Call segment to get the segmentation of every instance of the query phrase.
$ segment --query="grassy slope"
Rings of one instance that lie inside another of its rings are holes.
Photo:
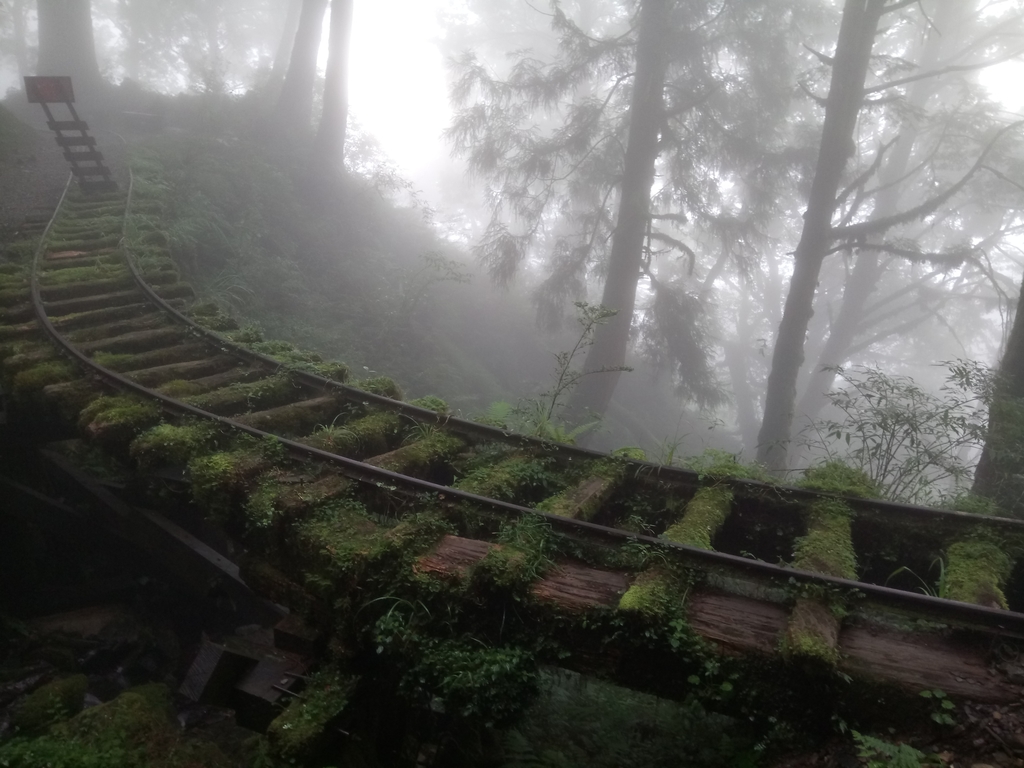
[[[453,246],[442,241],[427,223],[421,209],[394,205],[366,180],[352,178],[332,189],[311,191],[310,181],[297,171],[298,158],[276,155],[263,143],[179,136],[152,140],[137,149],[135,163],[159,167],[164,182],[173,254],[201,294],[231,306],[243,322],[257,322],[270,337],[285,339],[349,363],[358,376],[362,367],[395,377],[411,396],[436,393],[467,413],[495,399],[514,398],[548,375],[548,359],[539,347],[528,307],[511,297],[496,297],[480,276],[467,277],[472,270]]]

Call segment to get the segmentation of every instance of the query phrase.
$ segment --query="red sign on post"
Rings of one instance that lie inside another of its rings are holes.
[[[53,103],[73,103],[75,99],[70,76],[25,76],[24,80],[28,102],[44,104]]]

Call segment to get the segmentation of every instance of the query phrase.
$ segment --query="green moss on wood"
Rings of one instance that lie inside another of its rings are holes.
[[[105,396],[94,401],[82,411],[79,420],[79,425],[90,437],[114,444],[127,444],[140,432],[157,424],[161,418],[161,411],[155,403],[130,396]]]
[[[11,288],[0,290],[0,307],[11,307],[17,305],[28,303],[31,299],[31,291],[26,287]]]
[[[53,724],[69,718],[81,711],[89,681],[85,675],[79,674],[46,684],[30,694],[23,702],[14,709],[12,721],[18,732],[31,734],[41,732]]]
[[[193,421],[181,425],[161,424],[143,433],[133,440],[130,446],[130,454],[140,468],[145,471],[165,466],[184,466],[193,458],[212,449],[220,442],[226,439],[216,425],[203,421]]]
[[[349,423],[338,425],[322,426],[312,435],[299,441],[316,448],[349,457],[359,458],[384,454],[397,442],[402,429],[402,420],[398,414],[387,411],[376,411]]]
[[[620,599],[618,608],[623,611],[634,612],[649,618],[660,618],[677,615],[681,612],[685,604],[686,590],[679,577],[667,568],[657,566],[640,573]]]
[[[807,470],[804,478],[798,485],[802,488],[839,495],[873,498],[880,495],[879,490],[872,480],[862,471],[850,467],[838,461],[830,461]]]
[[[231,512],[236,500],[249,484],[272,464],[259,448],[243,448],[231,451],[222,451],[205,456],[193,457],[188,464],[188,471],[192,487],[193,495],[197,502],[213,515],[224,518]]]
[[[124,692],[112,701],[83,711],[71,719],[53,726],[46,734],[34,739],[16,738],[0,747],[0,764],[28,768],[47,766],[66,768],[192,768],[229,768],[238,763],[228,759],[212,741],[207,741],[194,733],[186,735],[170,714],[170,695],[164,686],[144,686]],[[161,697],[158,688],[165,690]]]
[[[182,379],[175,379],[158,386],[157,391],[171,397],[181,399],[194,395],[201,394],[203,387],[191,381]]]
[[[245,503],[246,521],[250,528],[269,528],[280,518],[293,518],[304,512],[308,512],[327,501],[340,497],[346,493],[351,486],[351,482],[342,476],[331,474],[315,480],[306,478],[298,479],[285,472],[275,472],[261,480],[256,490],[250,493]]]
[[[379,376],[361,380],[354,383],[353,386],[359,389],[378,395],[397,400],[403,399],[403,395],[399,386],[391,378],[384,376]]]
[[[455,487],[470,493],[508,501],[516,500],[524,494],[535,495],[546,495],[565,483],[560,476],[551,457],[537,457],[521,454],[509,457],[491,466],[478,467],[456,483]]]
[[[739,461],[736,455],[717,449],[707,449],[703,453],[691,458],[686,462],[685,466],[699,474],[702,479],[722,480],[732,478],[740,478],[751,479],[766,482],[771,479],[765,468],[757,464],[744,464]]]
[[[25,401],[32,398],[46,387],[52,385],[72,381],[78,378],[79,374],[75,367],[69,362],[62,360],[52,360],[18,372],[13,376],[11,390],[13,397],[17,400]]]
[[[847,579],[857,579],[856,557],[851,538],[851,511],[847,505],[837,500],[821,500],[814,503],[807,512],[807,534],[797,540],[792,565],[799,569]]]
[[[577,483],[542,501],[536,506],[540,510],[565,517],[590,521],[626,478],[628,471],[628,465],[618,457],[622,455],[617,453],[616,457],[587,463],[573,474],[581,478]]]
[[[997,517],[1005,516],[1004,511],[995,500],[971,493],[966,493],[957,496],[946,502],[943,506],[951,510],[973,514]]]
[[[946,551],[947,562],[944,573],[946,595],[949,599],[991,607],[1008,608],[1002,588],[1013,567],[1013,560],[993,541],[979,538],[953,543]]]
[[[40,277],[40,286],[55,286],[76,283],[89,282],[130,277],[126,267],[102,264],[95,266],[81,267],[53,270],[43,273]]]
[[[439,415],[444,415],[451,412],[447,402],[440,398],[432,395],[429,395],[410,401],[410,405],[426,409],[433,411]]]
[[[288,374],[278,374],[261,380],[236,383],[211,392],[184,398],[185,402],[201,409],[218,414],[238,413],[276,407],[291,402],[302,394]]]
[[[427,472],[433,467],[450,461],[457,453],[465,448],[465,443],[461,438],[437,430],[423,439],[372,459],[368,462],[384,469],[404,474],[417,475]]]
[[[712,539],[729,515],[734,494],[726,485],[700,488],[686,506],[683,517],[665,531],[664,538],[674,542],[712,551]]]
[[[828,606],[819,600],[811,598],[799,598],[790,615],[785,636],[783,640],[783,652],[789,656],[817,660],[834,666],[839,661],[838,638],[841,621]]]
[[[72,379],[66,381],[45,386],[42,391],[42,396],[45,401],[52,406],[63,419],[70,423],[74,423],[82,410],[104,393],[100,386],[90,379]]]
[[[355,687],[356,679],[349,677],[343,677],[335,671],[324,671],[313,676],[300,698],[292,699],[284,711],[271,722],[267,730],[267,734],[272,754],[284,760],[293,762],[313,759],[325,741],[331,737],[328,727],[344,710]]]

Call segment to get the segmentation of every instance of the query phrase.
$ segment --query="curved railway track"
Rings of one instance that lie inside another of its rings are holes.
[[[835,625],[811,630],[845,671],[977,697],[1006,700],[1021,690],[1004,677],[990,680],[985,646],[1024,638],[1024,592],[1009,565],[1024,549],[1024,522],[884,502],[652,464],[631,454],[611,455],[526,437],[449,415],[439,400],[401,401],[395,386],[381,379],[350,387],[337,367],[330,378],[226,337],[202,325],[186,308],[191,291],[166,259],[139,260],[124,238],[134,211],[151,204],[135,200],[134,182],[125,196],[75,197],[66,190],[35,251],[29,283],[9,289],[0,318],[7,340],[29,338],[40,329],[87,377],[59,375],[42,392],[82,410],[85,432],[134,458],[145,471],[184,459],[182,445],[230,463],[205,501],[247,509],[249,529],[293,526],[310,499],[357,498],[380,519],[423,508],[441,510],[450,532],[416,560],[417,573],[457,579],[503,544],[499,533],[517,521],[539,521],[557,542],[552,561],[534,581],[531,594],[569,611],[638,606],[646,588],[669,572],[697,574],[687,610],[697,633],[735,651],[772,652],[786,636],[794,653],[803,652],[793,638],[804,619]],[[997,589],[960,594],[961,602],[885,585],[901,566],[924,574],[935,556],[945,556],[948,568],[970,566],[980,543],[1005,557]],[[65,365],[54,353],[28,344],[2,361],[8,375]],[[145,433],[125,448],[139,430],[161,421],[180,427],[173,447]],[[897,627],[909,620],[947,627],[926,641]],[[874,640],[881,631],[892,653],[881,661]],[[211,463],[190,463],[193,485],[202,496],[197,478]],[[949,627],[975,640],[947,644]],[[999,587],[1007,589],[1010,611],[999,607]],[[160,243],[161,235],[153,229],[136,238]],[[122,394],[103,398],[93,381]],[[845,620],[832,610],[837,600],[844,604]],[[835,542],[855,559],[844,563]]]

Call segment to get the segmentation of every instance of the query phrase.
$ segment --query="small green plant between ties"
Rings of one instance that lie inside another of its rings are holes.
[[[593,344],[595,330],[617,314],[616,310],[582,301],[575,302],[576,318],[581,330],[572,348],[555,353],[556,360],[553,387],[536,397],[521,400],[514,406],[505,402],[493,403],[484,415],[484,420],[528,435],[565,443],[573,443],[582,435],[596,428],[600,423],[600,419],[583,420],[574,427],[568,428],[561,416],[568,397],[584,377],[603,373],[633,371],[630,366],[615,366],[586,371],[573,367],[577,357]]]

